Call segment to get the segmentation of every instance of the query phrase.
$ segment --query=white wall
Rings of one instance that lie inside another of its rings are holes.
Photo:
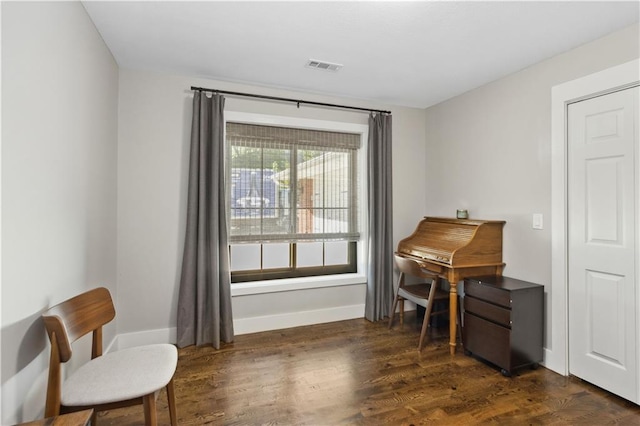
[[[47,308],[86,289],[100,285],[106,286],[116,295],[116,209],[117,65],[79,2],[55,3],[32,3],[2,2],[2,9],[2,312],[2,412],[0,419],[3,425],[32,420],[43,415],[49,344],[40,315]],[[114,338],[116,329],[113,325],[105,330],[106,343]]]
[[[507,220],[504,230],[504,260],[506,264],[505,275],[545,284],[546,312],[546,327],[545,346],[550,350],[551,334],[550,302],[551,261],[551,87],[559,83],[577,78],[640,57],[639,26],[635,25],[622,30],[447,101],[426,110],[427,154],[427,185],[428,213],[436,215],[454,215],[456,208],[468,208],[472,218]],[[542,213],[544,217],[544,230],[532,230],[532,213]]]
[[[175,328],[178,287],[184,236],[192,93],[189,87],[197,86],[213,88],[393,110],[393,137],[395,209],[394,231],[396,240],[409,234],[425,211],[425,193],[419,189],[424,182],[425,133],[423,110],[367,104],[361,101],[331,98],[188,77],[120,69],[118,173],[118,306],[121,315],[117,326],[124,346],[131,341],[151,341],[171,338]],[[266,328],[300,324],[323,317],[316,310],[343,317],[363,316],[364,285],[301,290],[286,292],[233,296],[234,317],[238,332],[256,331],[256,325]],[[367,114],[308,107],[297,109],[296,105],[227,97],[225,110],[367,124]],[[157,330],[145,335],[126,335],[144,330]]]

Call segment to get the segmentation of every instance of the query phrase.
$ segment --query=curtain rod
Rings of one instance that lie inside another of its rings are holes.
[[[334,104],[301,100],[279,97],[254,94],[211,89],[191,86],[191,90],[224,94],[228,95],[246,97],[250,97],[262,99],[296,103],[298,107],[302,104],[333,108],[337,108],[370,112],[375,112],[383,114],[391,114],[391,111],[373,109]]]

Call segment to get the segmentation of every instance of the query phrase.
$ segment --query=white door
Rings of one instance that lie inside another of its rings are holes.
[[[639,219],[638,208],[638,194],[640,186],[638,173],[638,87],[625,90],[571,104],[568,109],[568,161],[569,303],[569,372],[574,375],[632,401],[638,401],[638,352],[637,348],[638,280],[637,272]]]

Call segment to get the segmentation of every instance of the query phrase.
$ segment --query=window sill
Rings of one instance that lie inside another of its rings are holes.
[[[366,284],[366,277],[362,274],[341,274],[337,275],[297,278],[274,280],[237,283],[231,285],[231,296],[242,296],[267,293],[291,291],[318,288],[352,285],[362,284]]]

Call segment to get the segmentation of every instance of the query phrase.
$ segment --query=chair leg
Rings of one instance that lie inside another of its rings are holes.
[[[425,312],[423,323],[421,328],[421,332],[418,345],[418,351],[420,352],[422,349],[428,327],[429,317]]]
[[[175,401],[175,395],[174,390],[173,377],[166,386],[168,402],[169,412],[170,414],[171,426],[177,426],[177,415]]]
[[[143,397],[144,414],[145,422],[145,426],[157,426],[156,403],[155,392],[144,396]]]
[[[400,312],[399,314],[400,320],[400,324],[401,328],[403,327],[404,323],[404,298],[400,298],[399,301]]]
[[[426,339],[427,334],[427,330],[429,321],[433,307],[433,299],[428,299],[427,306],[425,310],[424,318],[418,347],[418,351],[422,351],[423,344]],[[436,285],[433,282],[432,285]]]
[[[388,328],[391,329],[394,321],[395,316],[395,312],[398,302],[398,298],[400,297],[396,293],[390,314],[390,318]]]
[[[399,294],[400,289],[404,283],[404,273],[400,271],[398,279],[398,286],[392,307],[389,324],[389,329],[391,329],[394,320],[396,307],[399,301],[401,302],[400,309],[400,315],[401,327],[403,319],[402,316],[403,309],[402,300],[403,300]]]
[[[425,311],[423,323],[420,338],[418,347],[418,351],[422,351],[423,343],[426,339],[427,333],[428,323],[432,314],[435,294],[437,287],[439,283],[439,278],[436,277],[431,280],[429,296],[427,300],[427,305]]]

